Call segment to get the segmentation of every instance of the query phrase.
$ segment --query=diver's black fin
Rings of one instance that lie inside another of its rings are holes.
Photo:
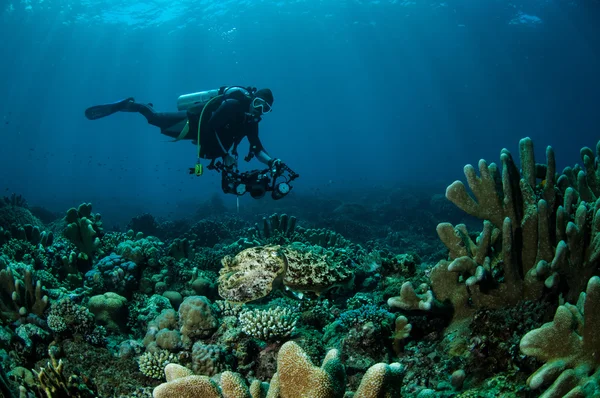
[[[86,118],[90,120],[94,120],[108,116],[112,114],[126,109],[128,104],[134,103],[134,97],[130,97],[114,103],[93,106],[85,110],[85,114]]]

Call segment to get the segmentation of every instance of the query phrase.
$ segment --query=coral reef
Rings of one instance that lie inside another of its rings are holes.
[[[264,209],[232,213],[215,197],[188,220],[161,221],[150,214],[137,215],[124,229],[105,230],[100,217],[87,202],[68,211],[65,218],[46,225],[32,215],[24,199],[16,195],[0,200],[0,368],[0,391],[3,395],[28,397],[75,396],[153,397],[279,398],[472,397],[476,396],[541,397],[567,396],[590,397],[600,395],[600,363],[595,334],[600,308],[600,141],[594,150],[583,147],[580,154],[583,163],[557,171],[553,148],[547,147],[545,163],[535,163],[533,142],[525,137],[519,144],[518,160],[503,148],[498,165],[482,160],[464,168],[466,182],[455,181],[446,188],[445,196],[408,186],[355,194],[343,200],[313,197]]]

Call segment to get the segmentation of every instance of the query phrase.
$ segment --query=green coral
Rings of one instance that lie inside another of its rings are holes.
[[[78,250],[89,258],[93,257],[94,252],[97,250],[100,243],[99,237],[102,232],[102,224],[100,220],[100,215],[96,214],[92,214],[92,205],[89,203],[82,203],[77,209],[73,208],[69,209],[65,218],[67,224],[62,234],[72,243],[76,246]]]

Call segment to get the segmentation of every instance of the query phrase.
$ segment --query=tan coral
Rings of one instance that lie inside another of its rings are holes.
[[[279,350],[277,362],[277,371],[273,376],[270,383],[254,380],[248,389],[246,381],[237,373],[226,371],[221,375],[220,387],[207,376],[189,376],[190,370],[177,365],[167,365],[165,372],[168,382],[154,388],[153,398],[341,398],[345,396],[346,377],[345,368],[341,362],[339,350],[333,349],[326,354],[321,367],[313,365],[307,354],[297,343],[291,341],[284,344]],[[387,364],[382,363],[372,366],[366,373],[354,398],[392,398],[400,396],[401,383],[404,370],[399,363]]]
[[[266,398],[267,394],[269,390],[269,383],[263,382],[259,380],[254,380],[251,384],[249,389],[251,398]]]
[[[401,393],[400,391],[403,374],[403,367],[398,363],[387,364],[383,363],[379,363],[370,367],[365,374],[353,398],[392,398],[399,397]]]
[[[173,363],[168,363],[165,367],[164,371],[167,382],[173,381],[173,380],[189,376],[190,376],[194,373],[191,370],[181,365]]]
[[[345,389],[345,370],[339,358],[339,351],[335,350],[330,350],[326,356],[321,367],[314,366],[307,355],[297,343],[289,341],[285,343],[280,349],[278,355],[277,368],[277,372],[279,383],[279,394],[280,398],[330,398],[343,397]]]
[[[586,293],[582,292],[576,306],[566,303],[558,308],[552,321],[528,333],[521,339],[520,346],[521,351],[526,355],[532,356],[546,363],[529,377],[527,382],[530,388],[534,390],[549,385],[548,389],[540,396],[544,398],[555,397],[595,397],[600,396],[600,336],[597,332],[600,328],[600,277],[594,276],[589,280]]]
[[[224,398],[252,398],[252,397],[248,388],[245,381],[240,374],[229,371],[224,371],[221,377],[220,383],[222,392]]]
[[[206,376],[191,375],[186,377],[178,378],[158,386],[153,391],[153,398],[159,398],[223,398],[216,383]]]

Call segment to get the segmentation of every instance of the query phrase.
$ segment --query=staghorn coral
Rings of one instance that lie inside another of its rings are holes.
[[[582,292],[576,305],[565,303],[557,309],[553,321],[529,332],[521,339],[520,348],[523,354],[532,356],[547,363],[529,377],[527,382],[530,388],[535,389],[551,384],[541,396],[545,398],[562,396],[575,397],[595,397],[600,395],[600,337],[597,332],[600,328],[600,277],[594,276],[589,280],[586,292]]]
[[[27,208],[29,207],[25,198],[21,195],[17,195],[16,193],[12,193],[10,197],[6,196],[0,198],[0,207],[4,207],[7,206]]]
[[[250,310],[242,312],[239,316],[242,331],[247,334],[255,338],[267,341],[275,339],[279,339],[290,336],[294,332],[298,316],[291,309],[282,307],[275,307],[264,310]]]
[[[199,221],[190,228],[188,233],[184,235],[193,247],[212,247],[214,246],[223,240],[231,237],[231,233],[223,223],[213,220],[204,219]]]

